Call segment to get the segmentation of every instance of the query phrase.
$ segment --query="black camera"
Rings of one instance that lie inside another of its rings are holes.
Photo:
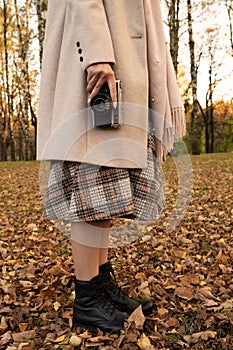
[[[121,81],[117,80],[116,82],[117,100],[117,106],[115,109],[113,106],[109,88],[107,82],[102,86],[98,94],[91,99],[90,105],[92,110],[94,127],[104,127],[106,128],[111,127],[116,128],[120,126],[122,122],[121,103]]]

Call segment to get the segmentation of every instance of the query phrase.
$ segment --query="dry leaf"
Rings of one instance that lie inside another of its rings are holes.
[[[40,291],[40,295],[42,299],[52,296],[54,293],[54,289],[50,286],[48,286],[44,288]]]
[[[212,294],[211,289],[210,287],[205,287],[198,289],[195,294],[195,298],[203,302],[206,307],[213,307],[218,305],[220,300],[220,299],[216,297]]]
[[[19,323],[18,325],[20,332],[23,332],[27,330],[29,326],[29,324],[27,323]]]
[[[75,347],[75,346],[79,346],[82,342],[82,339],[80,337],[73,335],[72,335],[69,341],[70,344]]]
[[[157,312],[160,318],[163,318],[167,315],[169,311],[167,309],[163,308],[159,308],[158,307]]]
[[[67,336],[63,335],[59,337],[54,340],[55,343],[63,343],[66,338],[66,337]]]
[[[129,236],[133,231],[138,239],[123,247],[114,242],[114,248],[111,252],[117,279],[132,292],[132,296],[149,298],[157,305],[158,313],[148,316],[146,322],[146,335],[152,344],[158,349],[174,347],[172,336],[182,338],[185,333],[183,319],[192,326],[193,332],[201,330],[209,330],[217,333],[213,340],[210,332],[187,336],[197,342],[184,345],[186,340],[178,340],[177,347],[191,349],[204,347],[210,349],[214,346],[219,349],[231,347],[231,331],[233,324],[233,302],[232,261],[233,257],[232,236],[232,185],[233,153],[196,156],[192,158],[195,175],[192,200],[179,226],[170,234],[166,233],[167,222],[175,205],[179,181],[174,162],[169,159],[163,165],[166,181],[166,207],[154,227],[147,227],[139,221],[118,219],[112,223],[113,229],[116,224],[123,236]],[[0,348],[6,350],[33,347],[40,349],[50,348],[56,350],[62,347],[71,350],[69,342],[74,294],[74,284],[67,285],[68,279],[74,272],[74,268],[69,237],[62,234],[63,229],[69,234],[68,225],[59,229],[55,222],[46,221],[41,217],[43,205],[39,191],[38,176],[40,164],[31,162],[0,162],[0,191],[2,195],[0,202],[0,253],[1,259],[0,294]],[[138,340],[142,346],[142,335],[145,324],[142,319],[137,330],[134,321],[118,334],[111,333],[108,338],[97,338],[105,335],[99,331],[95,336],[88,332],[76,335],[82,339],[82,350],[91,348],[99,342],[102,350],[113,350],[119,348],[130,350],[139,349]],[[36,331],[30,340],[23,334],[31,328]],[[53,343],[61,337],[65,340],[61,343]],[[177,297],[173,297],[176,289]],[[59,308],[57,313],[54,308]],[[145,340],[146,346],[150,346]],[[93,339],[94,343],[88,340]]]
[[[19,332],[21,333],[16,333],[12,334],[13,340],[16,342],[22,342],[33,339],[34,337],[35,339],[36,333],[34,330],[28,330],[30,331]]]
[[[178,287],[176,288],[174,294],[183,299],[185,299],[189,301],[190,300],[194,297],[194,293],[193,289],[186,287]]]
[[[145,323],[145,317],[142,312],[142,309],[141,304],[129,317],[127,320],[128,323],[134,322],[136,327],[136,329],[143,329],[144,321]]]
[[[53,305],[56,312],[57,310],[58,312],[58,310],[61,306],[61,304],[60,303],[56,301]]]
[[[9,331],[5,333],[1,336],[0,341],[0,345],[3,346],[7,344],[11,341],[12,337],[11,335],[11,331]]]
[[[201,339],[206,341],[207,340],[210,338],[215,338],[217,334],[217,332],[213,331],[205,331],[201,332],[194,333],[191,335],[186,335],[183,337],[186,342],[191,343],[196,343]]]
[[[3,316],[1,317],[0,328],[0,333],[4,333],[8,328],[8,326],[6,322],[6,318]]]
[[[34,283],[30,282],[31,281],[26,281],[20,280],[19,283],[25,288],[30,288],[28,289],[32,288],[36,288],[35,287]]]
[[[62,276],[69,275],[69,274],[63,267],[59,265],[57,265],[53,266],[49,271],[49,275],[50,274],[54,276]]]
[[[20,343],[18,349],[16,350],[34,350],[35,346],[35,344],[33,343]]]
[[[155,350],[154,346],[152,346],[149,338],[143,333],[140,338],[139,340],[138,338],[137,345],[141,348],[139,349],[146,350]]]

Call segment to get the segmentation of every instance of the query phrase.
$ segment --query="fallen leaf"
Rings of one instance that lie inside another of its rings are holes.
[[[20,332],[23,332],[27,330],[29,326],[29,324],[27,323],[19,323],[18,325]]]
[[[69,271],[68,273],[63,267],[59,265],[57,265],[53,266],[49,271],[49,275],[50,274],[54,276],[60,276],[69,275]]]
[[[35,346],[35,344],[33,343],[20,343],[18,349],[16,350],[34,350]]]
[[[82,338],[78,337],[79,336],[72,335],[69,341],[70,344],[75,347],[75,346],[79,346],[82,342]]]
[[[16,333],[12,334],[13,340],[16,342],[22,342],[33,339],[34,337],[35,339],[36,334],[35,330],[28,330],[30,331],[19,332],[21,333]]]
[[[190,335],[186,335],[183,337],[186,342],[191,343],[196,343],[201,339],[206,341],[207,340],[210,338],[215,338],[217,334],[217,332],[213,331],[202,331],[204,332],[200,332],[194,333]]]
[[[66,337],[66,335],[63,335],[59,337],[54,340],[55,343],[63,343],[65,341]]]
[[[164,318],[168,313],[169,311],[167,309],[163,308],[158,308],[157,311],[160,318]]]
[[[195,298],[203,302],[206,307],[213,307],[218,305],[220,300],[220,299],[214,296],[211,291],[211,288],[206,286],[206,287],[201,288],[197,290],[195,294]]]
[[[174,294],[183,299],[185,299],[189,301],[190,300],[194,297],[194,292],[192,288],[184,287],[178,287],[176,288]]]
[[[61,306],[61,304],[60,303],[56,301],[56,303],[55,301],[53,305],[55,310],[55,311],[59,311],[58,310]]]
[[[6,318],[3,316],[1,317],[0,328],[0,333],[4,333],[8,328],[8,326],[6,322]]]
[[[145,321],[145,317],[142,312],[142,309],[141,304],[137,309],[136,308],[132,314],[131,314],[127,320],[128,323],[134,322],[136,327],[136,329],[143,329],[143,326]]]
[[[36,286],[32,283],[33,282],[27,281],[19,280],[21,281],[19,281],[20,285],[21,285],[25,288],[30,288],[28,289],[33,288]]]
[[[149,338],[143,333],[140,338],[139,340],[138,338],[137,344],[140,348],[142,350],[155,350],[154,346],[152,346]]]

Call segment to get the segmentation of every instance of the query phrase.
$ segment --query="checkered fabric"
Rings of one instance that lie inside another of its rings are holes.
[[[161,213],[165,203],[165,199],[163,185],[163,177],[160,165],[155,156],[155,143],[154,138],[149,132],[148,139],[147,168],[143,169],[134,169],[114,168],[94,165],[90,164],[67,161],[52,161],[47,189],[45,197],[43,218],[68,222],[93,221],[117,218],[124,218],[144,220],[148,221],[155,220]]]

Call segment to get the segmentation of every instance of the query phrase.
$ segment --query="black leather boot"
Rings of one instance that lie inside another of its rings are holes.
[[[142,306],[142,310],[144,315],[146,316],[152,313],[153,308],[153,304],[151,300],[135,299],[128,297],[126,293],[122,291],[122,290],[116,283],[116,279],[112,268],[110,262],[104,263],[106,264],[101,265],[99,270],[100,272],[100,276],[102,281],[102,285],[105,291],[109,296],[117,309],[121,311],[125,311],[129,315],[140,305]]]
[[[127,314],[119,311],[115,307],[108,296],[102,288],[100,281],[100,277],[99,275],[88,281],[80,281],[75,278],[75,291],[76,295],[73,308],[73,329],[77,327],[83,327],[88,330],[94,331],[98,328],[104,331],[112,332],[113,331],[118,331],[124,328],[124,322],[128,316]]]

